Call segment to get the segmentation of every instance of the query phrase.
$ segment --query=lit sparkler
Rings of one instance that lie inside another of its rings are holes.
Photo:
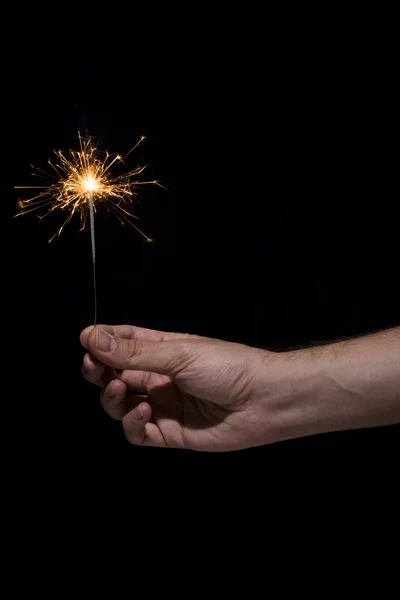
[[[16,186],[16,189],[33,189],[42,190],[29,199],[19,201],[20,212],[15,217],[34,211],[46,209],[44,215],[39,215],[39,220],[57,211],[68,213],[60,228],[49,240],[50,243],[55,237],[60,235],[75,214],[80,215],[81,229],[85,229],[88,213],[90,222],[92,253],[95,310],[94,325],[97,319],[97,304],[95,262],[95,240],[94,217],[97,207],[101,204],[116,216],[122,224],[126,222],[133,226],[148,242],[153,241],[131,221],[137,218],[132,212],[131,207],[132,198],[138,194],[137,188],[142,185],[151,184],[162,186],[158,181],[141,181],[136,178],[145,170],[146,166],[138,166],[130,171],[118,169],[121,165],[125,166],[125,160],[129,154],[141,144],[145,138],[142,136],[136,145],[125,155],[111,155],[107,152],[102,153],[93,145],[90,137],[83,138],[79,133],[79,151],[69,150],[68,155],[60,150],[54,152],[56,159],[48,160],[51,170],[50,174],[36,167],[33,175],[44,180],[43,185],[27,186]]]

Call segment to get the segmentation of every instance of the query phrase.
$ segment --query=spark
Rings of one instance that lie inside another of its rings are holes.
[[[106,152],[101,152],[93,145],[91,137],[82,137],[78,132],[79,150],[71,150],[67,153],[60,150],[54,152],[55,158],[47,160],[51,169],[50,173],[32,166],[35,170],[34,175],[44,180],[43,185],[31,186],[14,186],[18,189],[34,189],[41,190],[31,197],[18,203],[20,210],[15,217],[34,211],[45,209],[45,213],[38,218],[42,219],[52,213],[59,211],[67,214],[60,228],[49,240],[50,243],[56,236],[60,236],[64,228],[76,213],[80,216],[81,230],[85,228],[87,217],[89,213],[91,240],[93,272],[94,306],[94,326],[97,322],[97,301],[95,231],[94,216],[98,206],[102,204],[119,219],[122,224],[129,223],[149,242],[153,241],[131,221],[138,218],[132,211],[131,204],[134,196],[138,195],[138,189],[140,185],[152,184],[164,187],[157,181],[142,181],[136,178],[145,170],[146,166],[138,166],[130,171],[126,170],[125,158],[144,141],[145,137],[141,137],[135,146],[124,157],[118,154],[114,156]]]
[[[45,211],[43,215],[38,215],[40,220],[53,213],[58,212],[66,214],[61,226],[49,240],[50,243],[56,236],[60,236],[64,228],[76,214],[80,216],[81,228],[84,230],[91,205],[94,213],[101,204],[123,224],[129,223],[149,242],[153,242],[131,219],[139,219],[132,211],[131,205],[134,196],[138,196],[138,186],[151,184],[163,187],[158,181],[142,181],[136,178],[141,175],[147,166],[136,166],[131,172],[126,169],[125,159],[146,139],[143,135],[134,147],[125,155],[112,155],[107,152],[102,152],[94,146],[91,137],[83,137],[79,132],[79,150],[54,151],[54,157],[48,160],[50,172],[32,166],[35,170],[32,175],[43,180],[43,185],[15,186],[16,189],[32,189],[40,190],[34,196],[18,202],[19,210],[16,217],[35,211]]]

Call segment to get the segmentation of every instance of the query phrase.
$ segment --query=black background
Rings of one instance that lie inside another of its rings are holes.
[[[59,239],[46,243],[59,224],[55,215],[39,224],[35,215],[14,219],[18,194],[13,186],[29,183],[30,163],[44,166],[53,149],[76,147],[78,130],[87,131],[109,152],[126,153],[143,134],[147,142],[131,156],[133,162],[148,163],[147,177],[160,180],[169,190],[147,186],[135,208],[144,230],[156,243],[146,245],[136,232],[103,213],[96,216],[99,322],[127,323],[165,330],[189,332],[281,350],[300,345],[354,335],[399,324],[397,193],[392,149],[390,90],[377,74],[373,84],[361,68],[339,73],[326,65],[307,69],[262,46],[245,54],[240,46],[223,44],[212,55],[199,52],[188,58],[183,47],[175,53],[153,37],[144,45],[126,28],[98,26],[84,36],[81,29],[19,31],[19,43],[8,49],[3,70],[4,170],[2,208],[4,330],[11,362],[6,366],[4,396],[4,436],[9,476],[32,488],[83,496],[93,490],[120,495],[150,489],[164,494],[223,493],[251,497],[301,495],[316,497],[321,490],[348,494],[362,487],[386,489],[393,484],[398,448],[398,427],[324,435],[231,454],[212,455],[130,447],[124,439],[119,424],[110,420],[98,404],[98,393],[79,374],[84,351],[79,344],[79,331],[93,321],[92,273],[89,231],[79,232],[78,221],[72,222]],[[370,93],[379,84],[383,94]]]

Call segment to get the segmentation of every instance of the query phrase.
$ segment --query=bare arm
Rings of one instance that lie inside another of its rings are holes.
[[[100,400],[111,417],[121,420],[127,439],[134,444],[165,447],[186,448],[203,451],[225,451],[236,450],[292,438],[334,431],[400,423],[400,327],[363,337],[307,349],[278,353],[224,341],[184,334],[158,331],[125,325],[119,326],[101,325],[84,330],[81,335],[81,343],[89,351],[84,360],[83,373],[88,380],[102,388]]]
[[[283,438],[289,438],[341,430],[388,425],[400,422],[400,327],[369,335],[314,348],[309,348],[286,353],[285,358],[286,367],[280,372],[279,393],[275,400],[281,408],[278,419]]]

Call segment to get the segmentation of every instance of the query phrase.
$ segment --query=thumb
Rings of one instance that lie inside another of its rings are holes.
[[[109,334],[95,326],[89,333],[86,343],[88,351],[104,364],[119,370],[141,370],[155,372],[173,377],[185,366],[187,357],[187,340],[150,341],[143,341],[135,339],[120,338]]]

